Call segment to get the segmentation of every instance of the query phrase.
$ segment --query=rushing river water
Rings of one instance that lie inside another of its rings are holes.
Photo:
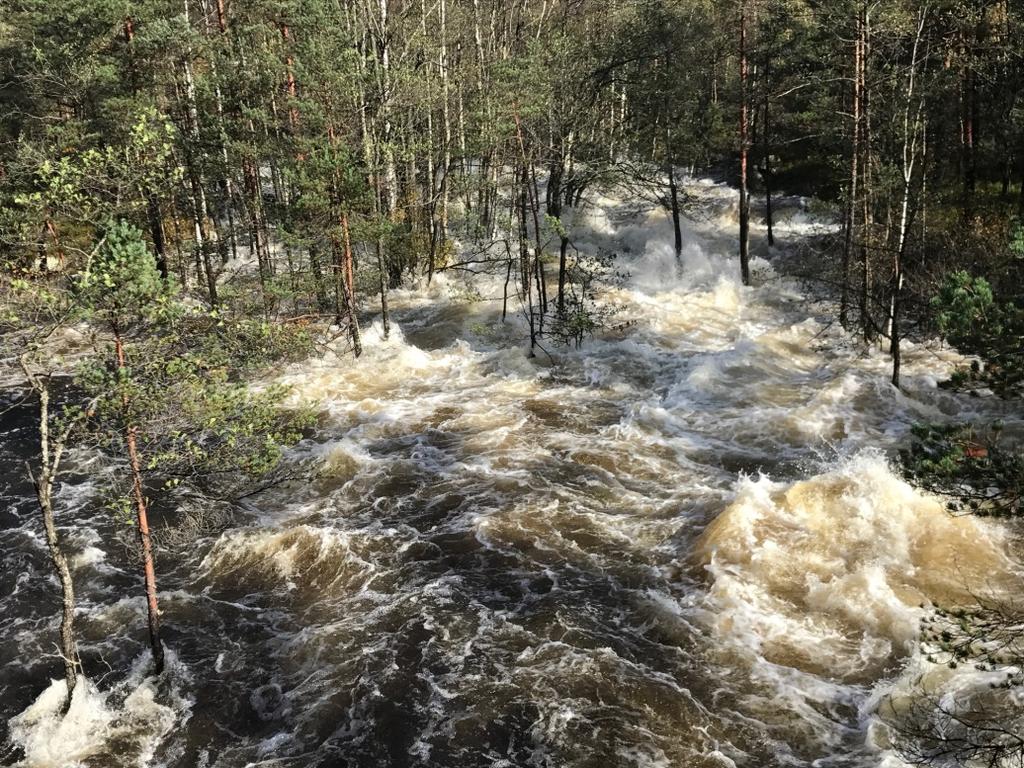
[[[18,465],[31,452],[31,411],[17,408],[4,416],[0,518],[0,713],[12,741],[0,761],[31,766],[550,766],[898,766],[874,714],[887,695],[909,693],[922,673],[947,690],[979,684],[978,673],[929,668],[916,643],[922,603],[966,601],[968,589],[1002,589],[1020,573],[1007,532],[991,522],[947,516],[939,503],[904,485],[883,458],[915,422],[959,418],[999,406],[936,388],[956,357],[931,346],[909,349],[902,393],[889,387],[886,355],[861,352],[817,319],[798,286],[761,263],[755,288],[740,287],[731,243],[715,220],[689,225],[683,270],[677,269],[664,216],[640,216],[615,200],[602,200],[576,228],[580,248],[616,250],[631,277],[604,297],[619,307],[618,328],[575,349],[529,359],[522,346],[522,325],[500,323],[500,300],[466,301],[451,280],[395,297],[397,328],[387,342],[369,328],[362,360],[331,355],[285,371],[283,379],[324,412],[317,436],[295,452],[324,466],[316,480],[253,496],[225,528],[160,556],[157,566],[170,668],[160,681],[148,677],[141,579],[114,534],[117,526],[80,478],[61,490],[63,530],[74,559],[82,650],[92,682],[79,688],[67,718],[55,717],[64,688],[55,652],[57,599],[34,506]],[[730,193],[704,184],[694,191],[723,206]]]

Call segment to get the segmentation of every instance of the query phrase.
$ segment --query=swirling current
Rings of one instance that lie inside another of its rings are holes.
[[[81,459],[59,495],[61,529],[74,562],[81,646],[91,680],[78,688],[68,716],[57,716],[64,688],[55,648],[58,599],[23,462],[32,452],[32,410],[16,407],[3,415],[0,521],[0,713],[7,741],[0,763],[36,767],[447,766],[453,768],[636,766],[900,766],[881,723],[878,703],[929,675],[951,690],[976,683],[973,672],[931,669],[918,650],[918,624],[927,603],[956,604],[978,589],[1020,590],[1020,561],[1009,531],[992,522],[948,516],[940,502],[906,485],[885,458],[916,422],[1006,414],[992,403],[938,388],[958,356],[933,344],[910,345],[902,392],[888,385],[886,355],[857,348],[825,320],[803,287],[758,259],[754,288],[739,285],[725,187],[693,182],[711,216],[688,222],[682,267],[677,266],[665,217],[616,199],[601,198],[574,224],[574,245],[585,252],[616,252],[625,280],[602,291],[604,305],[618,309],[611,327],[576,349],[527,356],[521,319],[500,320],[502,275],[471,296],[453,276],[393,296],[395,328],[385,341],[377,322],[367,327],[363,359],[330,353],[278,373],[295,398],[319,409],[319,427],[288,459],[318,466],[316,477],[253,495],[184,545],[161,550],[157,566],[170,667],[159,680],[148,675],[142,586],[111,517],[87,480],[97,459]],[[780,225],[780,239],[797,242],[811,225],[799,213]]]

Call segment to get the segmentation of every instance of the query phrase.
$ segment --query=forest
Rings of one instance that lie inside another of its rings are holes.
[[[1001,0],[2,0],[0,33],[0,765],[35,768],[371,766],[725,768],[773,766],[1024,768],[1024,1]]]

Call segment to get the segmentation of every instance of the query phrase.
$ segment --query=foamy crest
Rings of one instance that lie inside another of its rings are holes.
[[[54,680],[27,709],[9,721],[10,740],[22,749],[25,758],[16,765],[20,768],[73,768],[79,766],[109,764],[112,755],[136,765],[147,765],[157,746],[178,720],[180,711],[188,707],[188,703],[173,694],[170,704],[159,701],[155,679],[141,676],[144,666],[138,666],[126,682],[110,691],[101,691],[90,681],[80,675],[68,711],[62,714],[67,688],[64,680]],[[169,675],[177,664],[172,654],[168,654]]]
[[[685,179],[684,190],[707,215],[684,221],[682,254],[677,260],[671,218],[647,200],[599,198],[562,216],[583,259],[611,254],[627,278],[598,292],[598,301],[619,311],[612,323],[576,349],[551,344],[529,357],[527,315],[513,289],[502,314],[508,254],[502,234],[482,251],[453,240],[459,258],[481,264],[482,274],[450,269],[390,295],[393,325],[386,340],[379,319],[363,323],[363,356],[356,360],[342,331],[324,353],[281,372],[295,399],[320,409],[318,429],[294,454],[320,473],[314,482],[276,487],[245,499],[234,528],[205,536],[180,552],[162,552],[158,567],[169,640],[203,681],[192,718],[172,679],[144,680],[142,671],[107,692],[82,684],[68,718],[58,716],[62,685],[55,682],[13,725],[29,765],[139,766],[155,755],[167,766],[304,765],[511,765],[736,766],[821,765],[868,768],[892,764],[881,723],[889,702],[911,701],[919,678],[951,701],[981,694],[985,678],[924,663],[917,652],[921,603],[956,604],[1010,571],[998,525],[947,516],[939,502],[912,489],[865,446],[893,447],[916,421],[1002,417],[993,398],[966,398],[936,386],[954,352],[907,344],[902,390],[888,384],[890,358],[816,319],[802,287],[753,258],[753,286],[739,281],[734,190],[712,181]],[[143,627],[146,602],[109,537],[111,521],[104,515],[74,524],[81,579],[83,656],[103,655],[117,670],[131,663],[124,627]],[[22,527],[0,530],[0,547],[33,554],[2,597],[3,647],[38,657],[53,646],[52,588],[31,497],[25,496]],[[778,200],[779,234],[798,237],[809,223],[803,200]],[[735,478],[763,469],[777,479],[802,475],[810,461],[830,468],[799,483]],[[755,220],[753,253],[771,253]],[[365,296],[360,316],[377,316],[376,296]],[[65,494],[63,508],[77,509],[90,499]],[[555,233],[545,226],[548,254],[557,252]]]
[[[896,657],[908,655],[916,644],[920,605],[931,601],[947,605],[971,601],[970,593],[989,583],[990,575],[1008,568],[999,533],[981,520],[949,516],[940,501],[922,494],[897,477],[881,457],[865,452],[823,475],[787,486],[766,479],[742,481],[736,501],[707,528],[697,550],[713,579],[708,598],[716,614],[715,630],[771,661],[805,669],[819,668],[848,679],[878,673]]]
[[[25,758],[22,764],[28,768],[60,768],[64,766],[80,765],[84,759],[100,751],[104,745],[106,731],[115,718],[115,713],[107,708],[105,695],[97,691],[94,685],[83,677],[79,677],[67,714],[60,714],[66,698],[67,686],[65,680],[53,680],[30,707],[9,722],[10,739],[24,750]]]
[[[270,587],[279,584],[289,588],[329,589],[335,585],[350,586],[366,577],[372,570],[372,566],[360,557],[349,536],[340,531],[302,525],[275,531],[262,529],[232,532],[221,537],[201,565],[202,571],[220,582],[253,583],[260,580],[270,580]]]

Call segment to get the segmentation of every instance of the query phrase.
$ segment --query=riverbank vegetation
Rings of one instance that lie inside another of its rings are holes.
[[[368,325],[384,340],[391,331],[389,295],[432,285],[441,273],[502,286],[502,314],[532,355],[582,343],[619,322],[600,294],[622,280],[614,254],[586,254],[574,240],[573,220],[599,194],[626,189],[662,208],[672,224],[674,256],[683,270],[688,177],[707,176],[734,186],[735,273],[745,286],[758,286],[756,265],[797,244],[778,222],[794,196],[834,227],[814,240],[812,287],[851,345],[885,351],[891,387],[901,387],[905,346],[939,336],[971,360],[943,386],[1016,403],[1024,380],[1024,7],[1012,0],[806,2],[802,0],[525,0],[513,3],[487,0],[11,0],[0,23],[0,315],[4,364],[20,370],[39,409],[39,459],[29,463],[50,552],[65,597],[61,647],[69,703],[80,668],[73,642],[74,588],[55,520],[54,490],[71,450],[101,451],[113,468],[103,482],[109,507],[136,528],[155,672],[164,663],[148,507],[184,498],[227,499],[278,479],[281,456],[314,422],[280,387],[251,385],[275,365],[303,359],[342,339],[358,367]],[[914,483],[949,500],[951,513],[1020,520],[1024,463],[1019,425],[959,423],[922,424],[905,443],[900,465]],[[981,713],[931,707],[893,742],[903,756],[935,765],[1024,760],[1016,717],[993,705]],[[975,610],[930,612],[922,640],[935,663],[971,663],[1005,672],[1006,686],[1021,688],[1022,642],[1018,609],[981,600]],[[51,379],[73,377],[56,406]]]

